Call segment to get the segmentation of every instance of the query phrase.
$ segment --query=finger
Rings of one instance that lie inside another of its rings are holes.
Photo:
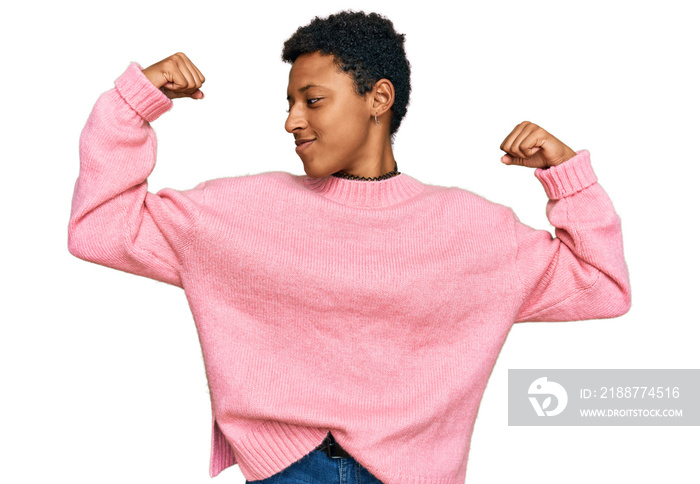
[[[177,92],[183,92],[194,87],[191,75],[185,65],[187,57],[183,53],[179,52],[169,58],[164,67],[169,83],[165,84],[164,87]]]
[[[193,63],[189,62],[188,67],[194,78],[196,82],[195,86],[196,90],[192,93],[190,97],[194,99],[204,99],[204,93],[200,89],[204,81],[204,77],[199,70]]]
[[[163,92],[171,99],[186,97],[191,97],[195,99],[204,99],[204,94],[198,87],[202,85],[199,79],[199,75],[192,70],[183,59],[173,60],[173,64],[168,71],[172,81],[165,84]]]
[[[185,58],[187,60],[180,59],[178,65],[179,69],[186,80],[186,84],[183,90],[190,94],[199,87],[197,85],[199,81],[195,77],[195,76],[190,68],[190,64],[189,60]]]
[[[198,89],[202,84],[199,73],[192,62],[188,60],[185,65],[191,77],[194,84],[192,87],[196,89]]]
[[[199,78],[201,84],[200,85],[204,83],[205,82],[205,78],[199,69],[193,64],[192,65],[192,66],[194,69]]]
[[[505,138],[500,147],[500,149],[508,153],[510,152],[514,142],[517,137],[522,131],[529,122],[525,121],[516,126],[506,138]]]
[[[202,82],[199,78],[199,75],[194,67],[194,64],[189,63],[187,66],[194,82],[194,86],[193,87],[194,91],[190,93],[190,97],[196,99],[200,99],[200,97],[203,97],[203,92],[198,89],[202,86]]]
[[[522,158],[506,154],[508,155],[504,155],[501,159],[501,162],[507,165],[511,165],[526,166],[527,162],[527,160]]]
[[[199,88],[205,80],[204,77],[199,70],[194,64],[184,53],[180,53],[185,66],[191,74],[194,82],[194,87]]]
[[[530,123],[525,126],[515,138],[511,147],[510,154],[513,154],[518,157],[523,158],[529,158],[532,153],[529,148],[533,146],[526,143],[526,140],[530,139],[532,133],[536,131],[539,127],[532,123]]]
[[[523,143],[530,136],[532,132],[537,130],[538,126],[528,121],[522,121],[509,135],[501,146],[502,151],[503,149],[508,154],[501,156],[501,162],[507,165],[530,166],[534,160],[531,157],[535,150],[529,150]]]
[[[161,90],[169,99],[174,99],[179,98],[185,96],[184,94],[162,87]]]
[[[501,158],[501,162],[507,165],[523,166],[528,167],[535,167],[540,166],[535,159],[531,157],[529,158],[523,158],[517,157],[510,155],[505,155]]]
[[[168,78],[168,82],[162,87],[176,92],[180,92],[186,89],[188,82],[177,63],[178,62],[174,62],[172,66],[166,71],[166,77]]]
[[[538,126],[534,125],[537,129],[533,129],[520,143],[520,150],[530,156],[532,156],[544,147],[547,142],[547,134],[545,130]]]
[[[200,99],[204,97],[203,93],[199,89],[202,85],[199,74],[193,64],[188,60],[183,67],[183,69],[188,75],[188,82],[189,82],[187,90],[185,91],[189,97],[196,99]]]
[[[190,94],[189,91],[173,90],[163,87],[161,90],[168,98],[173,99],[177,98],[190,97],[194,99],[203,99],[205,96],[203,92],[197,88],[194,92]]]

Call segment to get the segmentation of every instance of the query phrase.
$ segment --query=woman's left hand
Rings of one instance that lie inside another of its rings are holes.
[[[515,127],[502,143],[500,149],[508,153],[500,159],[504,164],[525,166],[535,168],[546,168],[558,165],[576,155],[576,152],[539,126],[528,121],[524,121]]]

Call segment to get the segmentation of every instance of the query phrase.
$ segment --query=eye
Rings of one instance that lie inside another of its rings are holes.
[[[318,101],[322,99],[323,98],[312,98],[308,100],[307,99],[307,104],[312,105],[316,103]],[[284,112],[288,113],[290,112],[290,108],[289,108]]]

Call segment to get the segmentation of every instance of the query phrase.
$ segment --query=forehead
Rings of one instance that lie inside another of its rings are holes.
[[[332,55],[324,55],[318,52],[301,55],[297,58],[290,69],[288,88],[288,95],[292,95],[303,88],[310,85],[321,86],[330,88],[335,87],[340,87],[352,81],[350,77],[339,69]]]

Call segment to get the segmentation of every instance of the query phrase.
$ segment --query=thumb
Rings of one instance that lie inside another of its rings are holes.
[[[188,94],[184,92],[177,92],[167,88],[167,84],[160,89],[168,98],[173,99],[181,98],[186,97],[190,97],[194,99],[202,99],[205,97],[203,92],[198,89],[194,92],[192,94]]]
[[[517,157],[507,154],[501,157],[501,162],[507,165],[515,165],[529,167],[541,167],[546,166],[542,159],[539,147],[532,147],[534,148],[525,149],[526,154],[531,155],[527,158],[523,158]]]
[[[507,154],[501,157],[501,162],[507,165],[524,165],[525,163],[525,159],[511,156]]]

